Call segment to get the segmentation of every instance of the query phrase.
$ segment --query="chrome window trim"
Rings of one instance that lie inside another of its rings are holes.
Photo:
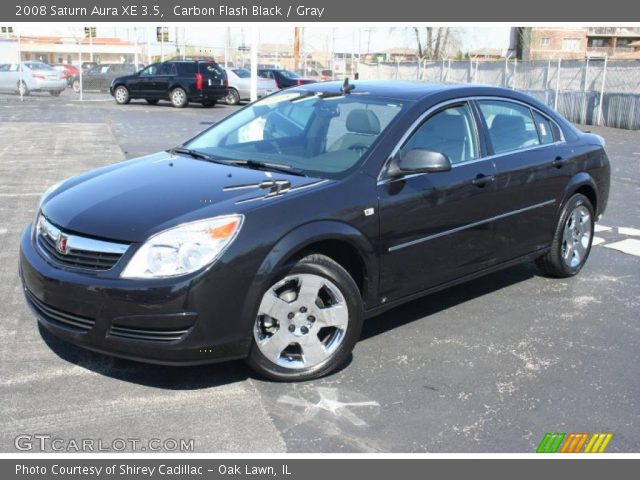
[[[378,186],[392,181],[416,177],[417,176],[426,175],[426,173],[420,173],[412,174],[396,178],[389,178],[384,176],[390,161],[396,156],[398,152],[406,142],[428,117],[436,111],[453,104],[475,101],[488,100],[492,100],[516,103],[529,108],[535,111],[553,123],[559,131],[561,138],[553,143],[541,144],[501,153],[484,156],[475,159],[457,163],[452,165],[453,168],[512,154],[560,144],[567,143],[563,130],[553,118],[534,106],[519,100],[506,97],[492,96],[469,96],[444,101],[428,109],[415,120],[400,139],[383,165],[378,175],[377,182]],[[480,141],[477,123],[474,116],[474,124],[476,124],[476,133]]]
[[[81,250],[96,253],[118,254],[123,255],[129,247],[129,245],[119,243],[103,241],[66,233],[48,221],[44,215],[40,214],[36,227],[36,235],[46,235],[55,242],[58,237],[62,232],[67,238],[67,245],[70,250]]]
[[[556,203],[556,199],[552,199],[544,202],[539,203],[491,217],[458,227],[407,242],[395,245],[388,248],[389,253],[411,246],[432,240],[478,226],[515,215]]]

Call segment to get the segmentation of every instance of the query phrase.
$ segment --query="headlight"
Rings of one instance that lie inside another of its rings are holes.
[[[127,278],[157,278],[177,276],[190,273],[214,262],[235,238],[240,230],[244,217],[240,215],[228,215],[184,224],[157,234],[147,240],[137,251],[127,265],[120,277]]]

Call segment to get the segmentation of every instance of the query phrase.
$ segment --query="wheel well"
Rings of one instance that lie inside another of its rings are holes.
[[[359,252],[354,246],[347,242],[340,240],[322,240],[307,246],[290,257],[289,259],[300,258],[309,254],[310,252],[324,255],[330,258],[342,266],[351,276],[357,285],[360,292],[363,297],[365,293],[367,278],[367,273],[365,264]]]
[[[597,196],[595,191],[592,186],[587,185],[583,185],[577,189],[574,193],[578,193],[583,195],[587,197],[591,203],[593,208],[594,212],[597,212]]]

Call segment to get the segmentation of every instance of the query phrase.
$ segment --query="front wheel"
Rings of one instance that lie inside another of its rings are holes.
[[[171,91],[170,98],[172,103],[174,107],[179,108],[183,108],[187,106],[188,102],[188,98],[186,93],[184,89],[178,87]]]
[[[301,381],[320,377],[334,371],[346,361],[359,338],[362,326],[362,302],[358,287],[347,271],[340,265],[324,255],[312,254],[282,268],[275,281],[262,295],[253,327],[253,341],[248,363],[257,372],[273,380],[282,381]]]
[[[121,85],[117,87],[116,88],[114,92],[114,97],[117,103],[121,105],[128,104],[130,101],[130,97],[128,89],[125,86]]]
[[[592,204],[587,197],[581,194],[574,194],[566,203],[562,210],[555,230],[551,248],[548,253],[537,259],[536,263],[542,272],[551,276],[560,278],[574,276],[582,269],[589,255],[592,243],[594,228],[594,212]]]

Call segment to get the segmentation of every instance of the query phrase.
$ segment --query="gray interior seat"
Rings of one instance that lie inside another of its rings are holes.
[[[381,130],[380,120],[373,111],[365,109],[354,109],[347,115],[346,124],[347,133],[334,142],[327,150],[330,151],[345,150],[354,145],[358,144],[371,145]]]

